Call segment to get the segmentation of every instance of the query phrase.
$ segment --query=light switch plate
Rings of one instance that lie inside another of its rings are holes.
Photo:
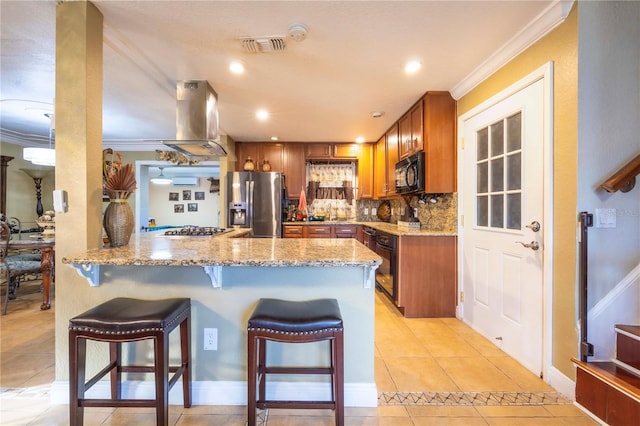
[[[616,228],[616,217],[617,213],[615,208],[604,208],[600,209],[595,209],[595,228]]]

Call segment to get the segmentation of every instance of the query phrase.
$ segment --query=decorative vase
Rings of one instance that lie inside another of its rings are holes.
[[[128,193],[124,196],[118,196],[117,191],[109,191],[110,202],[105,211],[103,219],[103,226],[106,232],[111,247],[120,247],[128,244],[133,231],[134,221],[132,210],[128,202]]]
[[[243,167],[245,171],[253,171],[255,167],[253,160],[252,161],[251,157],[248,157],[245,162]]]
[[[268,160],[264,160],[262,166],[262,171],[267,172],[271,171],[271,166]]]

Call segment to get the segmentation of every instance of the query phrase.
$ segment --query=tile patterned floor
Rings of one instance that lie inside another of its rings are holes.
[[[406,319],[384,298],[378,295],[376,299],[375,374],[379,393],[378,408],[345,408],[345,424],[356,426],[380,425],[391,426],[458,425],[592,425],[598,424],[543,381],[525,369],[490,342],[454,318]],[[49,404],[50,384],[54,379],[54,309],[39,312],[39,285],[21,285],[18,299],[9,304],[8,314],[0,318],[0,425],[68,425],[68,406]],[[170,406],[170,425],[246,425],[246,406],[196,406],[186,409],[180,406]],[[330,410],[266,410],[259,413],[258,420],[261,425],[322,426],[335,424]],[[156,422],[152,408],[130,409],[86,409],[85,425],[152,425]]]

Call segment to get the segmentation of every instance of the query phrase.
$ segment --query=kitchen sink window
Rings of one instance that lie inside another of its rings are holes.
[[[355,219],[356,205],[355,187],[356,171],[356,162],[307,162],[307,197],[310,216],[324,218],[328,220],[351,220]]]

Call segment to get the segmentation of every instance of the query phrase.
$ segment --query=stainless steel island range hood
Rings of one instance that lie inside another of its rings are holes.
[[[220,157],[228,155],[226,149],[219,139],[217,102],[217,95],[207,81],[189,80],[177,81],[176,126],[176,140],[164,140],[163,144],[190,157]]]

